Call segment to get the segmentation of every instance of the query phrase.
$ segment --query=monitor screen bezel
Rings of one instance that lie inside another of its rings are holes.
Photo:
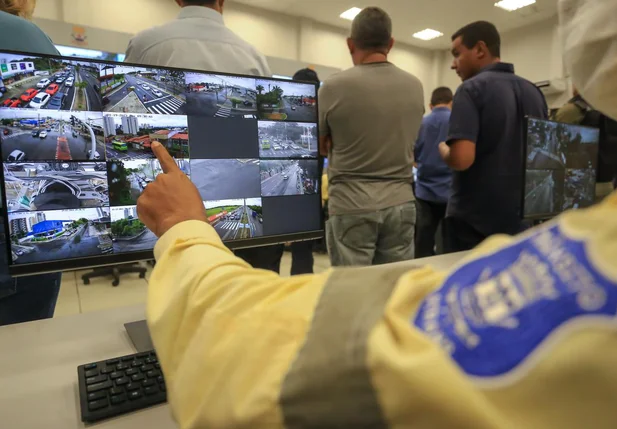
[[[25,276],[53,272],[82,270],[150,260],[154,259],[154,250],[128,252],[120,254],[100,255],[69,259],[20,264],[13,264],[8,212],[4,175],[4,167],[0,172],[0,187],[2,194],[2,207],[0,213],[3,218],[6,238],[5,242],[9,272],[13,276]],[[115,65],[129,67],[142,67],[181,71],[190,73],[211,74],[234,77],[243,77],[253,79],[265,79],[277,82],[289,82],[289,80],[263,76],[239,74],[197,69],[173,67],[165,67],[134,63],[57,55],[53,55],[30,52],[0,49],[0,54],[25,55],[35,57],[61,59],[63,61],[81,61],[106,65]],[[319,211],[319,219],[320,229],[311,231],[275,235],[250,239],[226,241],[225,245],[232,250],[267,246],[299,241],[315,240],[325,238],[325,221],[323,209]],[[303,81],[292,81],[315,86],[316,115],[315,122],[319,140],[319,104],[318,99],[319,83]],[[318,191],[315,195],[321,201],[321,196],[323,169],[323,157],[318,149]],[[0,162],[4,165],[4,158]],[[300,198],[304,196],[291,196]]]
[[[540,118],[535,116],[525,116],[524,127],[524,145],[523,150],[522,175],[521,204],[521,216],[523,220],[538,221],[542,221],[549,220],[563,213],[563,210],[552,213],[538,213],[529,215],[525,213],[526,182],[527,172],[527,159],[529,152],[528,138],[529,130],[529,124],[530,120],[534,120],[579,127],[584,128],[599,130],[598,128],[584,125],[572,124],[557,121],[549,119]],[[596,183],[597,172],[599,161],[599,149],[598,151],[598,158],[596,161],[596,165],[594,179],[594,187]],[[599,148],[599,141],[598,143],[598,150]]]

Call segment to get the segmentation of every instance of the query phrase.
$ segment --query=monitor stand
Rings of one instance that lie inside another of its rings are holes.
[[[154,346],[152,342],[146,320],[141,320],[139,321],[127,323],[124,325],[127,333],[133,344],[138,353],[148,352],[154,350]]]

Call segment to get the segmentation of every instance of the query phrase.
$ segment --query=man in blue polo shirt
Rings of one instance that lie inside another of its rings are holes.
[[[447,137],[453,98],[452,90],[447,87],[439,87],[433,91],[430,104],[431,113],[423,118],[422,124],[414,150],[414,158],[417,169],[417,177],[415,190],[417,211],[417,218],[415,240],[415,258],[427,257],[435,255],[436,233],[445,216],[452,178],[452,171],[443,161],[439,152],[439,144],[445,141]],[[437,247],[443,249],[441,239]]]
[[[488,22],[481,21],[467,25],[452,36],[453,68],[463,81],[454,98],[447,141],[438,147],[445,162],[454,170],[452,189],[446,215],[446,250],[450,252],[470,250],[490,235],[501,233],[515,234],[521,231],[521,211],[525,116],[531,116],[544,119],[548,118],[548,108],[543,94],[530,82],[514,74],[514,65],[500,62],[500,36],[495,26]]]

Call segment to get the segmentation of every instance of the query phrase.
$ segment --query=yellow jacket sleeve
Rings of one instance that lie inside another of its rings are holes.
[[[615,322],[617,311],[617,199],[614,195],[599,207],[568,213],[554,221],[515,238],[497,237],[488,240],[448,273],[412,264],[332,270],[324,274],[283,279],[272,273],[252,269],[225,249],[213,229],[203,222],[186,222],[171,229],[156,245],[157,264],[149,285],[148,320],[168,385],[170,406],[181,428],[290,428],[495,428],[499,429],[582,428],[606,429],[617,427],[613,401],[617,394],[617,332]]]

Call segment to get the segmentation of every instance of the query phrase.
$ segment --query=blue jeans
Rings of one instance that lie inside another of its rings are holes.
[[[53,273],[26,277],[13,278],[3,275],[3,281],[0,281],[0,325],[6,325],[44,319],[53,317],[61,282],[61,273]]]

